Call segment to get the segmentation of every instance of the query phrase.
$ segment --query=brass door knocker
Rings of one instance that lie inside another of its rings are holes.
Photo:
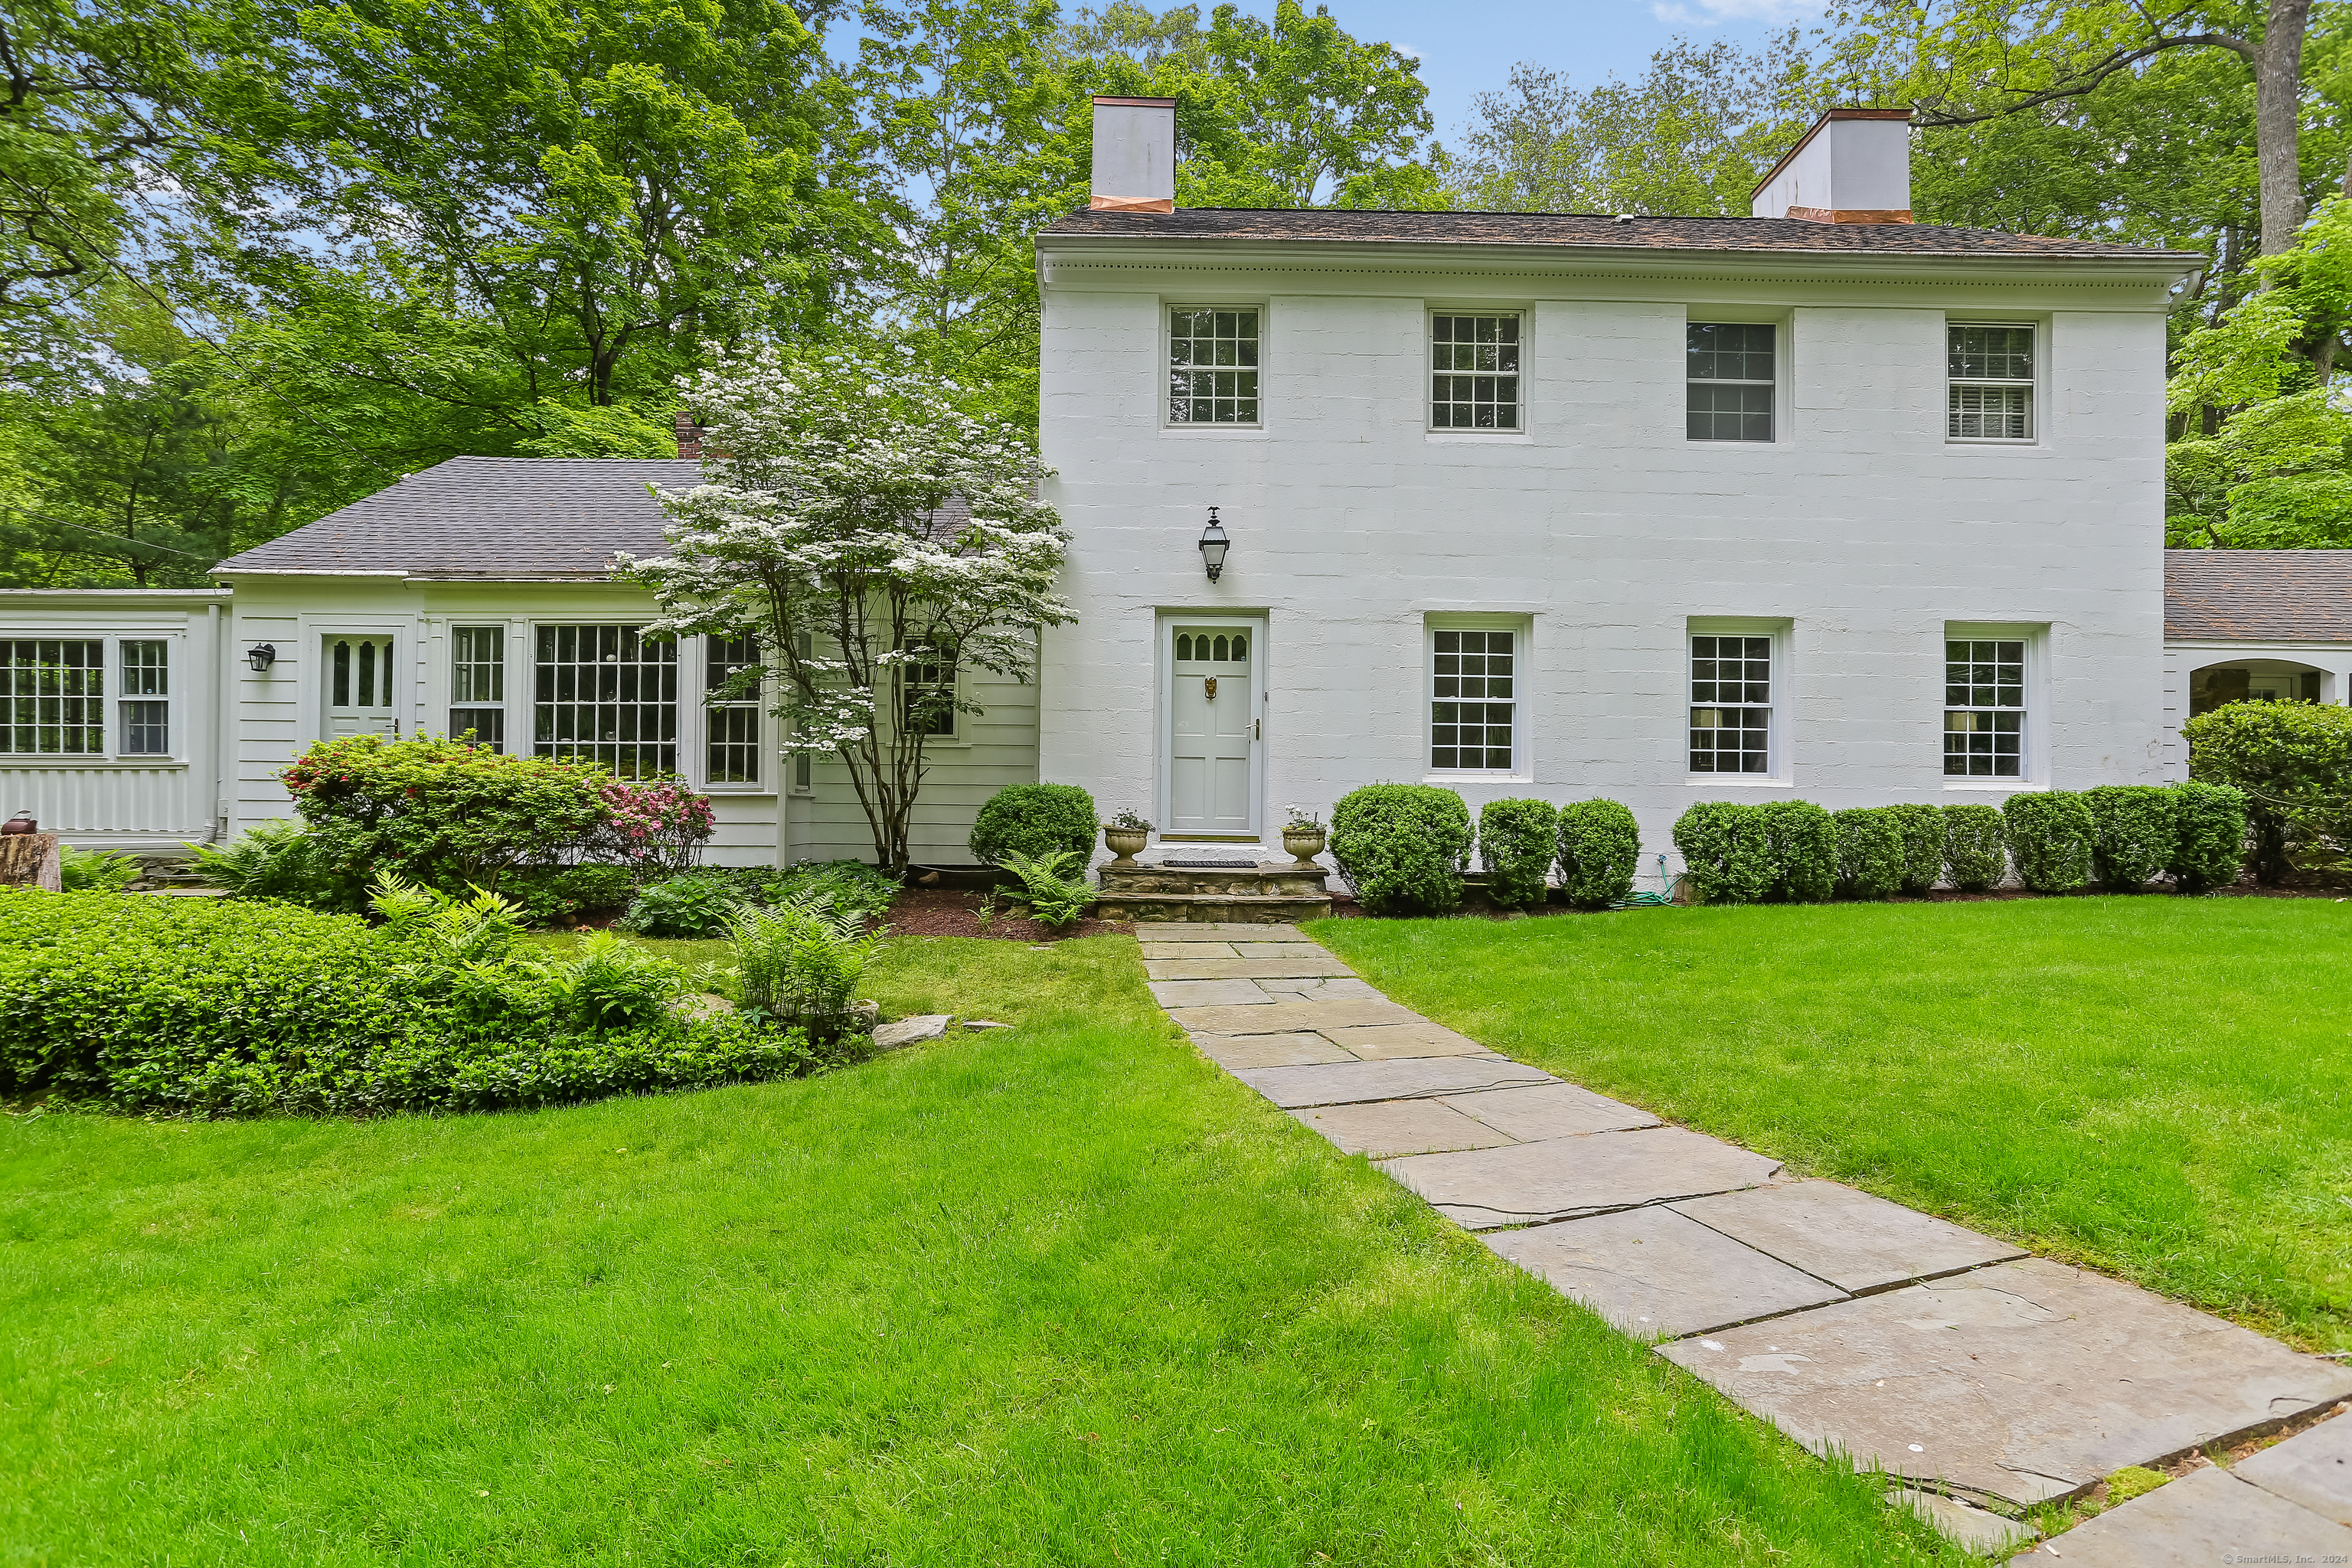
[[[1215,699],[1217,690],[1217,679],[1213,676],[1204,679],[1203,687],[1205,700],[1213,700]]]

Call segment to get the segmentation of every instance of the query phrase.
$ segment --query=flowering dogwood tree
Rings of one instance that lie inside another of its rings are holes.
[[[773,679],[788,751],[839,754],[870,822],[878,863],[896,871],[908,863],[908,823],[927,767],[927,741],[957,713],[980,713],[952,679],[958,668],[1028,680],[1041,628],[1075,618],[1055,586],[1068,540],[1054,510],[1036,494],[1045,471],[1015,426],[963,414],[950,400],[956,388],[922,380],[899,360],[872,353],[841,353],[789,363],[771,350],[703,371],[683,388],[705,422],[706,483],[685,492],[660,492],[671,553],[662,558],[621,558],[624,574],[655,591],[662,616],[647,629],[757,638],[755,653],[726,693],[740,697]]]

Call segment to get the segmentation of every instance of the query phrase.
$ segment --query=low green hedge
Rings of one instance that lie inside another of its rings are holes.
[[[982,864],[998,865],[1012,852],[1037,858],[1059,852],[1076,852],[1083,862],[1091,857],[1099,827],[1095,803],[1087,790],[1075,785],[1034,784],[1008,785],[999,790],[982,805],[968,839],[969,849]]]
[[[2009,796],[2000,809],[2007,825],[2010,858],[2026,889],[2046,893],[2071,891],[2084,886],[2090,880],[2096,828],[2091,811],[2080,795],[2071,791],[2022,792]]]
[[[1496,903],[1507,909],[1523,909],[1543,905],[1547,896],[1547,876],[1557,853],[1558,811],[1548,803],[1538,799],[1513,798],[1487,802],[1477,816],[1477,847],[1481,866],[1486,874],[1486,891]]]
[[[1570,803],[1559,809],[1558,823],[1558,854],[1563,893],[1572,906],[1586,909],[1601,909],[1631,894],[1637,870],[1641,845],[1639,826],[1630,809],[1612,800],[1598,799]]]
[[[2109,891],[2137,891],[2167,867],[2172,857],[2177,837],[2177,795],[2168,788],[2154,785],[2101,785],[2083,792],[2080,797],[2093,822],[2092,874],[2095,880]]]
[[[1462,868],[1473,844],[1468,807],[1454,791],[1429,785],[1376,784],[1357,789],[1341,799],[1333,809],[1328,847],[1344,879],[1368,913],[1445,914],[1459,907],[1463,894]]]
[[[1943,812],[1936,805],[1905,802],[1883,808],[1896,826],[1900,858],[1900,889],[1906,893],[1921,894],[1931,889],[1944,874],[1946,862],[1947,831]]]
[[[2193,780],[2168,786],[2174,797],[2175,842],[2165,868],[2176,879],[2181,891],[2192,893],[2234,885],[2243,869],[2248,852],[2249,805],[2243,791],[2232,786]]]
[[[1902,888],[1905,872],[1905,852],[1901,823],[1893,807],[1853,807],[1832,813],[1836,837],[1839,891],[1848,897],[1882,899]]]
[[[745,1014],[681,1017],[671,1004],[706,982],[677,965],[601,938],[566,954],[539,957],[509,947],[511,924],[426,921],[398,930],[279,904],[17,891],[0,893],[0,1092],[52,1092],[72,1101],[197,1115],[480,1110],[803,1074],[841,1058]]]
[[[1944,858],[1946,879],[1959,891],[1984,891],[2001,880],[2008,865],[2008,822],[2000,809],[1988,804],[1963,802],[1941,808],[1945,827]]]
[[[1753,805],[1717,801],[1694,803],[1675,823],[1671,836],[1685,864],[1685,876],[1702,903],[1753,903],[1764,900],[1774,880],[1768,827]]]

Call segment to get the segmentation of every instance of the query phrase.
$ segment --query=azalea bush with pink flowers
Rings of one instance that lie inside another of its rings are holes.
[[[588,837],[582,858],[627,865],[641,875],[678,875],[693,866],[715,827],[712,802],[677,780],[632,783],[613,778],[599,786],[598,795],[606,813],[604,820]]]

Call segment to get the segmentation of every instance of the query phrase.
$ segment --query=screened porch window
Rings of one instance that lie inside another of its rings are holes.
[[[101,639],[0,640],[0,655],[6,660],[0,677],[0,753],[98,755],[104,753],[105,644]]]
[[[635,625],[544,625],[535,627],[534,752],[537,755],[595,763],[627,779],[676,773],[677,668],[675,643],[647,641]]]

